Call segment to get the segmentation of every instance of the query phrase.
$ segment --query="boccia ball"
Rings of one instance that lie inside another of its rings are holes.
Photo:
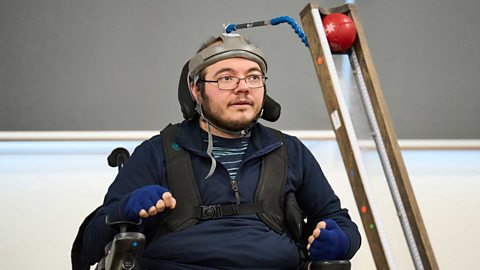
[[[322,20],[324,28],[329,45],[332,52],[342,52],[348,50],[353,44],[355,40],[356,36],[356,28],[354,23],[350,17],[344,14],[340,13],[333,13],[325,16]]]

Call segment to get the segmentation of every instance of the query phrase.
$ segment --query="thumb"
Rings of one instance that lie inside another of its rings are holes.
[[[320,229],[320,233],[318,237],[314,241],[311,246],[310,250],[310,257],[314,260],[331,260],[344,259],[350,248],[350,241],[348,236],[338,225],[334,220],[329,219],[325,219],[326,227],[325,229]]]

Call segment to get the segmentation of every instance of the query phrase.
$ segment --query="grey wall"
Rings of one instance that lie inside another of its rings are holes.
[[[206,0],[201,1],[91,0],[0,0],[0,131],[19,130],[156,130],[181,119],[176,93],[180,69],[206,37],[220,34],[224,23],[237,23],[268,19],[283,15],[291,16],[301,25],[299,13],[309,1],[267,0],[224,1]],[[429,0],[414,1],[372,0],[356,1],[356,3],[398,137],[402,139],[480,139],[480,121],[478,117],[480,56],[477,51],[480,35],[479,1]],[[324,103],[309,53],[287,24],[278,26],[239,31],[265,50],[269,61],[268,88],[271,95],[282,104],[282,118],[272,126],[284,129],[331,129]],[[334,7],[344,1],[318,1],[324,7]]]

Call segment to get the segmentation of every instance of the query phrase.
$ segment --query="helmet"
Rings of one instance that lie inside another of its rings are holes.
[[[227,34],[225,33],[218,37],[224,42],[217,45],[210,46],[202,50],[192,57],[189,64],[189,76],[194,79],[194,84],[198,76],[201,71],[208,66],[219,61],[236,57],[245,58],[256,62],[260,67],[262,72],[266,75],[267,69],[267,64],[262,51],[255,46],[246,42],[242,35],[236,34]]]

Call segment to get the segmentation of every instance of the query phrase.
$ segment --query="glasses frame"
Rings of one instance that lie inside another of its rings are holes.
[[[266,80],[269,78],[263,75],[257,74],[251,74],[253,75],[249,75],[243,78],[238,77],[234,76],[224,76],[220,77],[216,80],[209,80],[199,79],[200,82],[204,82],[215,83],[217,84],[218,89],[223,90],[227,90],[227,91],[236,89],[239,85],[241,80],[244,80],[248,87],[251,88],[260,88],[265,86]],[[221,79],[226,77],[230,77],[233,78],[238,79],[238,80],[235,87],[230,89],[220,88],[219,81]],[[251,77],[254,76],[258,76],[262,77],[262,85],[260,86],[253,86],[255,87],[250,86],[247,80],[247,78]]]

